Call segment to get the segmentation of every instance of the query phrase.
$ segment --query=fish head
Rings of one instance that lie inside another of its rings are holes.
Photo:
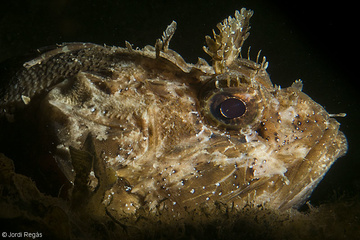
[[[200,93],[201,111],[207,123],[212,126],[213,134],[223,136],[221,141],[209,138],[209,142],[223,141],[221,148],[215,149],[222,144],[214,143],[207,149],[217,156],[217,162],[221,169],[228,169],[223,174],[221,179],[212,176],[209,178],[217,181],[216,191],[211,190],[212,196],[222,201],[242,205],[246,204],[265,205],[277,209],[287,209],[291,207],[299,207],[307,200],[313,190],[321,180],[337,158],[345,154],[347,150],[347,142],[345,136],[339,129],[339,123],[327,113],[325,109],[302,91],[302,82],[298,79],[289,88],[273,87],[265,68],[268,64],[259,64],[243,59],[236,62],[236,66],[227,72],[214,77],[204,84]],[[220,170],[215,175],[220,177]]]

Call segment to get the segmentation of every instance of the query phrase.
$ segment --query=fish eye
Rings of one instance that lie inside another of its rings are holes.
[[[209,123],[217,127],[229,129],[239,129],[248,126],[252,126],[258,123],[262,110],[261,98],[258,90],[257,90],[245,83],[233,84],[226,84],[220,81],[223,79],[216,78],[204,84],[199,95],[202,114]],[[226,82],[231,82],[227,78]]]
[[[245,115],[246,111],[247,110],[245,101],[240,98],[240,97],[235,95],[235,94],[224,92],[220,92],[220,93],[213,95],[209,100],[208,98],[209,104],[209,110],[213,117],[222,122],[227,123],[227,124],[235,121]]]
[[[229,98],[225,100],[220,104],[220,112],[223,117],[230,119],[236,118],[240,117],[244,115],[246,111],[246,105],[241,99],[233,98]]]

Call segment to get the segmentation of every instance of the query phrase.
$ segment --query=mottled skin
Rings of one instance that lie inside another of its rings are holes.
[[[299,206],[306,200],[335,160],[347,151],[346,137],[339,129],[339,123],[328,115],[325,109],[301,91],[303,83],[296,81],[288,88],[274,87],[266,71],[267,63],[263,57],[262,63],[239,57],[242,44],[247,38],[252,11],[243,9],[218,25],[220,35],[214,34],[214,40],[208,37],[206,51],[212,58],[212,67],[200,58],[197,64],[188,64],[175,52],[167,48],[176,27],[175,21],[169,26],[161,40],[157,41],[155,47],[147,46],[143,49],[133,49],[128,42],[126,48],[79,43],[64,44],[25,64],[10,82],[10,86],[1,92],[0,107],[2,117],[12,122],[22,121],[18,114],[24,111],[37,112],[39,129],[47,135],[47,141],[51,142],[51,153],[68,180],[75,185],[70,195],[73,202],[88,202],[97,197],[98,208],[105,208],[107,213],[115,219],[119,219],[125,214],[136,213],[139,208],[153,210],[167,209],[174,212],[174,216],[181,216],[184,211],[204,206],[211,208],[219,202],[239,209],[247,204],[260,205],[277,209],[286,209]],[[245,113],[235,118],[230,118],[218,111],[225,111],[221,103],[230,98],[238,99],[245,107]],[[82,205],[73,203],[75,208]]]

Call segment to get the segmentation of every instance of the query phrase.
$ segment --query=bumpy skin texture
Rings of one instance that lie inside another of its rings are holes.
[[[240,209],[247,204],[264,206],[277,209],[286,209],[299,206],[305,201],[336,159],[345,154],[347,147],[346,137],[339,129],[339,123],[328,115],[325,109],[301,91],[303,85],[298,80],[289,88],[274,87],[266,71],[267,63],[264,57],[261,63],[239,57],[242,44],[247,38],[252,11],[243,9],[218,25],[219,34],[214,34],[214,39],[206,38],[208,46],[205,50],[212,58],[212,67],[200,58],[197,64],[188,64],[175,52],[167,48],[177,26],[174,21],[154,47],[148,46],[142,49],[133,49],[128,42],[126,48],[102,46],[86,43],[71,43],[62,45],[25,64],[1,93],[0,108],[2,117],[10,122],[21,122],[23,117],[36,112],[38,128],[47,135],[46,139],[51,142],[49,150],[68,181],[75,186],[68,191],[74,208],[79,208],[85,202],[93,208],[106,209],[107,214],[116,219],[121,219],[123,215],[135,213],[141,208],[152,211],[166,209],[181,217],[183,211],[204,206],[211,208],[218,202]],[[226,117],[224,101],[231,98],[246,110],[236,118]]]

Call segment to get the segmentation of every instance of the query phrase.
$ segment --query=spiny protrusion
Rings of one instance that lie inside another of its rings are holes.
[[[160,54],[160,51],[166,52],[169,48],[169,44],[171,39],[173,36],[176,30],[177,23],[174,21],[172,21],[172,22],[166,29],[163,33],[162,39],[157,39],[156,44],[155,42],[156,57],[158,58]]]
[[[235,18],[230,17],[226,18],[223,22],[218,24],[217,27],[220,31],[217,35],[213,29],[214,39],[206,35],[206,39],[207,47],[203,47],[204,51],[212,58],[213,62],[213,66],[216,73],[222,73],[226,71],[227,66],[231,65],[234,60],[238,57],[241,50],[242,45],[249,35],[250,28],[249,23],[250,19],[253,14],[253,11],[243,8],[239,11],[235,11]]]

